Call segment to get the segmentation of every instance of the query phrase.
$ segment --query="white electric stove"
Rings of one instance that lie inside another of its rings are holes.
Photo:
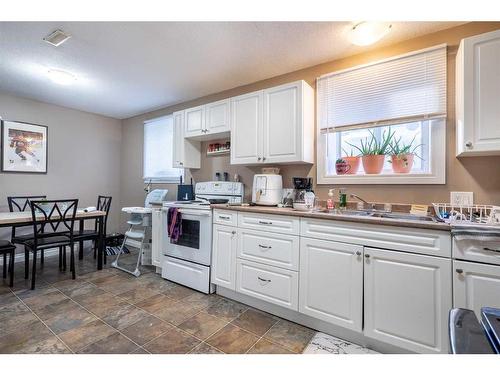
[[[162,209],[164,218],[163,241],[162,277],[205,293],[212,293],[214,288],[210,281],[210,273],[212,246],[212,210],[209,204],[226,203],[238,204],[243,202],[244,188],[242,183],[234,182],[213,181],[197,183],[195,187],[195,201],[181,201],[165,202]],[[176,243],[172,243],[168,235],[167,226],[169,208],[177,208],[182,215],[181,230],[181,235]]]

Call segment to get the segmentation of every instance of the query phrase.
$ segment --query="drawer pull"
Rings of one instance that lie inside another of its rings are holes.
[[[263,282],[268,283],[272,281],[270,279],[266,279],[259,277],[258,276],[258,280],[262,281]]]
[[[219,215],[219,219],[228,220],[232,219],[228,216],[225,216]]]
[[[273,247],[259,244],[258,246],[263,249],[270,249]]]
[[[233,230],[231,233],[233,235],[237,234],[235,233],[237,232]]]
[[[370,254],[365,254],[365,258],[368,258],[366,259],[370,258]]]
[[[500,252],[500,249],[494,249],[486,247],[484,247],[483,250],[488,251],[496,252]]]
[[[272,222],[265,221],[259,220],[259,224],[268,225],[272,225]]]
[[[458,274],[462,274],[463,272],[463,270],[461,269],[456,269],[456,271]]]
[[[362,254],[360,251],[356,251],[356,255],[359,256],[363,255]]]

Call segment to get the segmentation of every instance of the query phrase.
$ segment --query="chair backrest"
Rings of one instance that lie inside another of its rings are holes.
[[[104,234],[108,233],[107,232],[106,230],[107,228],[107,222],[111,204],[112,198],[111,196],[106,196],[100,195],[99,194],[97,203],[97,207],[96,207],[98,211],[105,211],[106,213],[104,221]],[[96,223],[96,232],[97,230],[97,221]]]
[[[10,212],[23,212],[30,209],[30,204],[31,200],[39,200],[46,199],[46,195],[36,195],[32,196],[11,196],[7,197],[8,205]],[[12,226],[12,235],[11,233],[12,240],[15,236],[16,226]],[[19,225],[16,227],[26,227],[32,225]]]
[[[35,246],[36,246],[39,240],[43,238],[49,237],[63,233],[69,237],[72,242],[73,238],[74,224],[78,205],[78,199],[65,199],[63,200],[31,200],[30,204],[33,224],[33,230]],[[47,226],[53,230],[49,232],[45,230]]]

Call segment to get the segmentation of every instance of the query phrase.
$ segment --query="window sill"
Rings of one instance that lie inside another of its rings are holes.
[[[357,185],[362,184],[379,184],[383,185],[400,184],[445,184],[445,175],[423,174],[379,174],[377,175],[340,175],[318,176],[318,184],[353,184]]]

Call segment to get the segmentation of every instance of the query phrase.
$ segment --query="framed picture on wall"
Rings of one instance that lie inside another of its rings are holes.
[[[2,172],[18,173],[47,173],[48,143],[47,134],[48,136],[48,130],[47,126],[14,121],[3,120],[1,123],[1,168]]]

